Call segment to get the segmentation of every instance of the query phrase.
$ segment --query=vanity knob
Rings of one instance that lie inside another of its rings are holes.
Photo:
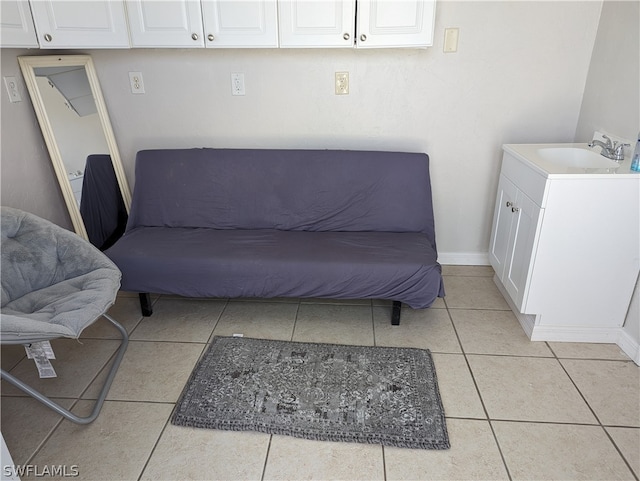
[[[518,207],[512,207],[511,209],[513,213],[521,211],[520,210],[520,208]]]
[[[198,39],[198,35],[197,33],[193,33],[191,37],[194,41],[197,41]]]
[[[44,35],[44,37],[45,41],[50,42],[52,41],[52,36],[48,33]]]
[[[207,38],[208,38],[209,41],[214,41],[215,38],[213,34],[209,34]]]
[[[364,34],[362,34],[360,37],[360,41],[364,42],[365,40],[366,42],[367,36]]]
[[[513,205],[512,202],[508,201],[507,203],[506,201],[506,207],[511,207]]]
[[[344,33],[343,35],[343,39],[345,40],[349,40],[350,38],[350,34],[348,33]]]

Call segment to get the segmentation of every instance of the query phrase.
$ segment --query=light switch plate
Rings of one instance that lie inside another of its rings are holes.
[[[5,84],[9,97],[11,103],[21,102],[22,100],[21,96],[19,92],[16,78],[12,76],[3,77]]]
[[[459,35],[459,28],[446,28],[444,34],[444,42],[443,53],[453,53],[457,52]]]

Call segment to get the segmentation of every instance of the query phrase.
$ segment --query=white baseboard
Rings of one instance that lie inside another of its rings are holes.
[[[445,265],[490,265],[488,252],[483,253],[471,252],[438,252],[438,263]]]
[[[601,343],[610,343],[615,344],[640,367],[640,343],[629,335],[622,327],[600,328],[536,325],[536,316],[520,313],[507,293],[500,280],[495,275],[493,280],[525,332],[531,341],[570,342]]]
[[[621,328],[618,339],[616,343],[636,364],[640,366],[640,346],[639,342],[631,337],[625,330]]]
[[[583,327],[561,326],[554,326],[537,325],[533,329],[530,339],[533,341],[539,341],[589,343],[611,343],[615,344],[618,341],[620,333],[620,327],[614,327],[609,328],[601,327]]]

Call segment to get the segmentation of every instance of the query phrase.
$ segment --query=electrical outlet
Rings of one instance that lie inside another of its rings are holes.
[[[335,95],[349,95],[349,72],[335,72]]]
[[[145,91],[142,74],[141,72],[129,72],[130,86],[132,94],[144,94]]]
[[[21,102],[22,100],[20,93],[19,93],[17,81],[15,77],[4,77],[5,84],[9,97],[11,103]]]
[[[232,95],[237,96],[245,96],[245,91],[244,74],[242,73],[231,73],[231,79]]]

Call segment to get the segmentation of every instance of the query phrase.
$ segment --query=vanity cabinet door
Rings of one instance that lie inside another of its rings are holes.
[[[42,49],[55,48],[129,48],[129,40],[125,10],[123,1],[107,0],[72,0],[68,1],[58,0],[38,0],[31,3],[32,11],[40,45]]]
[[[23,47],[25,48],[38,47],[38,42],[29,4],[27,0],[3,0],[1,8],[2,9],[0,21],[0,47]]]
[[[204,47],[203,27],[200,0],[126,0],[126,5],[129,22],[129,29],[132,47]]]
[[[527,291],[536,239],[543,210],[536,204],[505,176],[501,173],[498,190],[489,253],[491,265],[518,309],[522,309]]]
[[[343,47],[352,48],[354,44],[355,16],[355,0],[332,1],[326,0],[281,0],[278,6],[280,41],[280,47]]]
[[[202,10],[204,26],[205,46],[213,48],[256,47],[278,47],[277,0],[244,0],[240,1],[226,0],[202,0]]]
[[[505,272],[505,266],[507,262],[507,250],[510,243],[510,236],[514,216],[510,209],[515,203],[517,192],[517,187],[502,174],[500,176],[496,201],[489,252],[490,262],[498,277],[502,280]]]
[[[539,224],[542,218],[543,209],[536,205],[530,198],[518,190],[514,204],[510,210],[513,217],[507,250],[507,254],[502,282],[518,309],[522,312],[529,283],[531,270]]]
[[[358,0],[357,25],[357,48],[405,47],[426,47],[433,45],[433,39],[435,12],[435,0]]]

